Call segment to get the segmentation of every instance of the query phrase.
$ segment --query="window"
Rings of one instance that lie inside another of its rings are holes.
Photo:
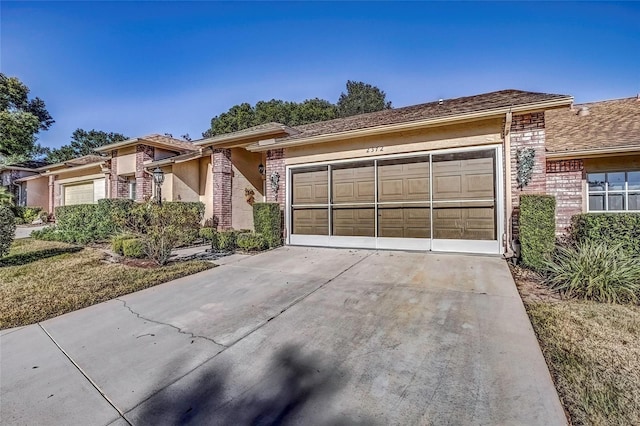
[[[130,180],[129,183],[129,198],[133,200],[136,200],[136,181],[134,180]]]
[[[587,173],[588,195],[588,210],[592,212],[605,211],[640,211],[640,171],[625,172]]]

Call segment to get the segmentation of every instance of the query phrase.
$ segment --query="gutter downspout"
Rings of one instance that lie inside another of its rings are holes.
[[[512,113],[510,109],[505,116],[504,138],[505,162],[505,188],[506,224],[505,237],[506,241],[504,241],[505,250],[504,257],[509,258],[515,257],[512,248],[512,237],[511,233],[512,227],[512,196],[511,173],[511,150],[510,129],[512,122]]]

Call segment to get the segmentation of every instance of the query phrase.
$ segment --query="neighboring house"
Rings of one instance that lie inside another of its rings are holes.
[[[41,161],[29,161],[8,165],[0,165],[0,186],[4,187],[7,191],[13,195],[15,203],[22,206],[26,205],[26,195],[21,186],[18,180],[31,176],[38,176],[40,169],[47,164]]]
[[[518,207],[520,194],[551,194],[557,198],[557,233],[563,233],[575,213],[591,211],[640,211],[640,99],[634,98],[573,106],[572,96],[509,90],[445,100],[310,124],[293,128],[275,122],[190,143],[154,134],[102,147],[98,151],[109,156],[83,165],[68,164],[63,168],[51,166],[37,177],[22,177],[23,184],[43,178],[49,179],[50,206],[81,202],[94,202],[101,197],[147,200],[153,193],[152,171],[159,167],[165,174],[161,197],[167,201],[202,201],[205,205],[205,219],[211,219],[220,228],[253,229],[252,202],[276,202],[282,206],[286,244],[298,245],[448,251],[510,255],[518,233]],[[525,176],[527,154],[531,154],[530,175]]]

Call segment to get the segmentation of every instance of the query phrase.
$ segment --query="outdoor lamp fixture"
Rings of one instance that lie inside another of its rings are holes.
[[[158,202],[158,204],[161,204],[161,187],[164,181],[164,172],[158,167],[156,167],[153,172],[153,178],[156,185],[156,198]]]
[[[264,175],[265,171],[265,167],[261,162],[258,166],[258,170],[261,175]]]

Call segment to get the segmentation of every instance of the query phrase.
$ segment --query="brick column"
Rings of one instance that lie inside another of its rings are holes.
[[[154,148],[146,145],[136,145],[136,171],[135,175],[136,181],[136,201],[141,202],[148,200],[153,196],[152,189],[152,176],[144,171],[144,162],[153,160],[154,156]],[[128,188],[125,189],[128,195]]]
[[[212,166],[213,184],[213,213],[214,223],[217,224],[218,229],[229,229],[232,225],[232,199],[231,195],[232,189],[232,174],[231,149],[214,149],[212,156],[213,162]]]
[[[548,194],[556,197],[556,235],[560,236],[565,234],[571,223],[572,216],[583,212],[583,193],[584,189],[583,180],[585,178],[584,165],[582,159],[574,160],[548,161],[546,165],[546,189]]]
[[[511,144],[510,160],[511,164],[511,172],[510,181],[512,192],[512,203],[513,211],[510,212],[512,220],[512,234],[514,239],[518,237],[519,229],[519,198],[521,194],[546,194],[546,165],[545,142],[545,119],[544,112],[533,113],[513,116],[510,130]],[[533,172],[529,184],[522,189],[518,185],[517,174],[518,170],[517,155],[517,151],[524,148],[533,148],[535,152]]]
[[[286,173],[284,155],[285,157],[284,149],[267,150],[265,174],[266,180],[266,202],[278,202],[283,210],[285,206],[286,188]],[[277,173],[279,177],[277,191],[274,190],[271,181],[271,177],[273,173]]]

